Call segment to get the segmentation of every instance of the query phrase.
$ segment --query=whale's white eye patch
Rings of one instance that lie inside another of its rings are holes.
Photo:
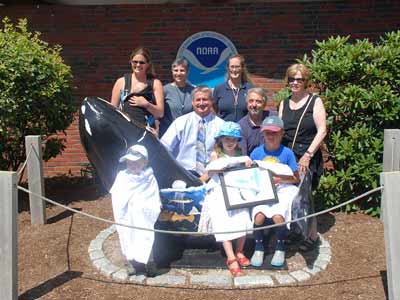
[[[87,119],[85,119],[85,128],[89,135],[92,136],[92,134],[91,130],[90,125]]]
[[[84,116],[86,108],[84,105],[83,105],[81,107],[81,111]]]

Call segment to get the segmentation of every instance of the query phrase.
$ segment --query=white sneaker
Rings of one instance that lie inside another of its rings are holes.
[[[264,251],[255,250],[250,262],[252,266],[258,267],[262,266],[264,257]]]
[[[276,250],[271,261],[271,265],[275,267],[282,267],[284,265],[285,261],[285,251],[277,250]]]

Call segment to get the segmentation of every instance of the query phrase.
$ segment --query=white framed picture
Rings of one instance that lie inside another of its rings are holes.
[[[276,189],[272,179],[272,172],[269,170],[257,167],[251,167],[249,168],[237,168],[223,171],[219,175],[224,199],[227,210],[231,210],[239,208],[252,207],[262,204],[269,204],[278,202],[278,198],[276,193]]]

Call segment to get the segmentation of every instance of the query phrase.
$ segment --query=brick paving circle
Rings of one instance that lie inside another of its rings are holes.
[[[91,241],[88,249],[88,253],[94,267],[99,270],[102,274],[114,280],[152,286],[175,286],[217,288],[224,288],[231,289],[240,288],[263,287],[296,284],[296,283],[308,280],[313,276],[326,269],[331,259],[331,248],[329,242],[320,235],[321,243],[317,249],[308,254],[300,254],[294,251],[291,256],[286,259],[289,270],[268,270],[246,269],[246,276],[233,278],[227,269],[177,269],[172,268],[166,273],[153,278],[148,278],[143,275],[135,275],[129,276],[120,251],[118,237],[115,226],[113,225],[108,228],[100,232],[95,239]]]

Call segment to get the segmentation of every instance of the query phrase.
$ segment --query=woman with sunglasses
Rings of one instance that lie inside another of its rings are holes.
[[[163,89],[161,81],[155,78],[154,68],[152,64],[150,51],[142,46],[133,50],[130,56],[130,61],[132,72],[125,74],[116,81],[112,90],[111,104],[125,112],[135,121],[144,126],[155,127],[155,119],[161,118],[164,113],[164,98]]]
[[[178,58],[174,60],[171,66],[171,70],[172,74],[173,82],[164,85],[165,109],[164,117],[160,120],[159,131],[159,135],[162,136],[175,119],[184,114],[188,113],[192,111],[192,100],[191,93],[195,87],[187,81],[189,66],[188,61],[182,58]]]
[[[305,215],[314,213],[314,205],[311,192],[317,188],[323,169],[323,161],[320,146],[324,139],[327,133],[326,124],[326,112],[321,98],[316,95],[309,92],[308,89],[310,82],[311,74],[308,68],[302,64],[293,64],[287,69],[285,79],[287,84],[291,91],[291,96],[280,103],[279,108],[279,116],[283,119],[285,134],[281,143],[294,151],[298,164],[300,176],[304,178],[300,187],[300,210],[294,211],[293,219]],[[318,245],[319,239],[317,228],[317,221],[315,217],[303,222],[298,223],[304,240],[300,246],[300,250],[305,251],[312,250]]]
[[[229,58],[227,66],[227,80],[223,83],[215,87],[213,95],[215,103],[215,107],[218,112],[218,116],[226,121],[238,122],[243,117],[247,114],[247,106],[246,101],[247,91],[254,86],[251,81],[245,64],[245,60],[243,56],[238,54],[234,54]]]

